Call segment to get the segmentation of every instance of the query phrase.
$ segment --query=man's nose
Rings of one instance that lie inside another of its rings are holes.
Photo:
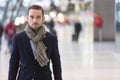
[[[35,18],[34,17],[33,22],[37,22],[37,19]]]

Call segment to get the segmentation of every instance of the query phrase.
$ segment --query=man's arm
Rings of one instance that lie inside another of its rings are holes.
[[[60,56],[59,52],[58,45],[57,37],[55,37],[54,42],[53,46],[54,45],[53,47],[52,56],[51,55],[52,59],[52,65],[53,63],[52,67],[53,66],[54,80],[62,80],[62,74],[61,65]]]
[[[13,40],[12,49],[11,57],[10,60],[9,65],[9,69],[8,80],[16,80],[16,78],[19,66],[19,52],[18,48],[17,37],[15,36]]]

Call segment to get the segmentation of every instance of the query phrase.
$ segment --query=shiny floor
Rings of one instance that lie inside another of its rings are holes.
[[[71,37],[72,32],[70,31],[72,30],[70,27],[66,26],[67,27],[63,27],[59,28],[58,34],[59,48],[61,57],[62,65],[63,80],[120,80],[120,53],[116,50],[118,49],[116,45],[116,43],[112,42],[101,42],[93,43],[91,39],[92,36],[85,36],[86,35],[90,33],[86,33],[84,36],[84,32],[81,33],[80,37],[78,42],[72,42]],[[0,80],[7,80],[8,68],[8,64],[10,56],[10,55],[7,50],[6,43],[3,36],[2,50],[0,56]],[[56,30],[58,30],[57,28]]]

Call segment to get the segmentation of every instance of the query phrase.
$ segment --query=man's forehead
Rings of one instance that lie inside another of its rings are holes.
[[[29,12],[29,14],[42,14],[42,11],[40,10],[34,9],[30,9]]]

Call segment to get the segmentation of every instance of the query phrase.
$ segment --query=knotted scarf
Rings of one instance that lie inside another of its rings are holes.
[[[42,40],[44,40],[42,39],[46,37],[46,35],[45,26],[43,25],[41,26],[37,32],[37,34],[34,30],[33,32],[33,29],[28,25],[27,24],[25,30],[27,35],[32,41],[35,49],[33,53],[35,58],[41,67],[45,66],[45,64],[46,66],[49,61],[48,56],[47,58],[46,50],[47,48],[44,44]]]

